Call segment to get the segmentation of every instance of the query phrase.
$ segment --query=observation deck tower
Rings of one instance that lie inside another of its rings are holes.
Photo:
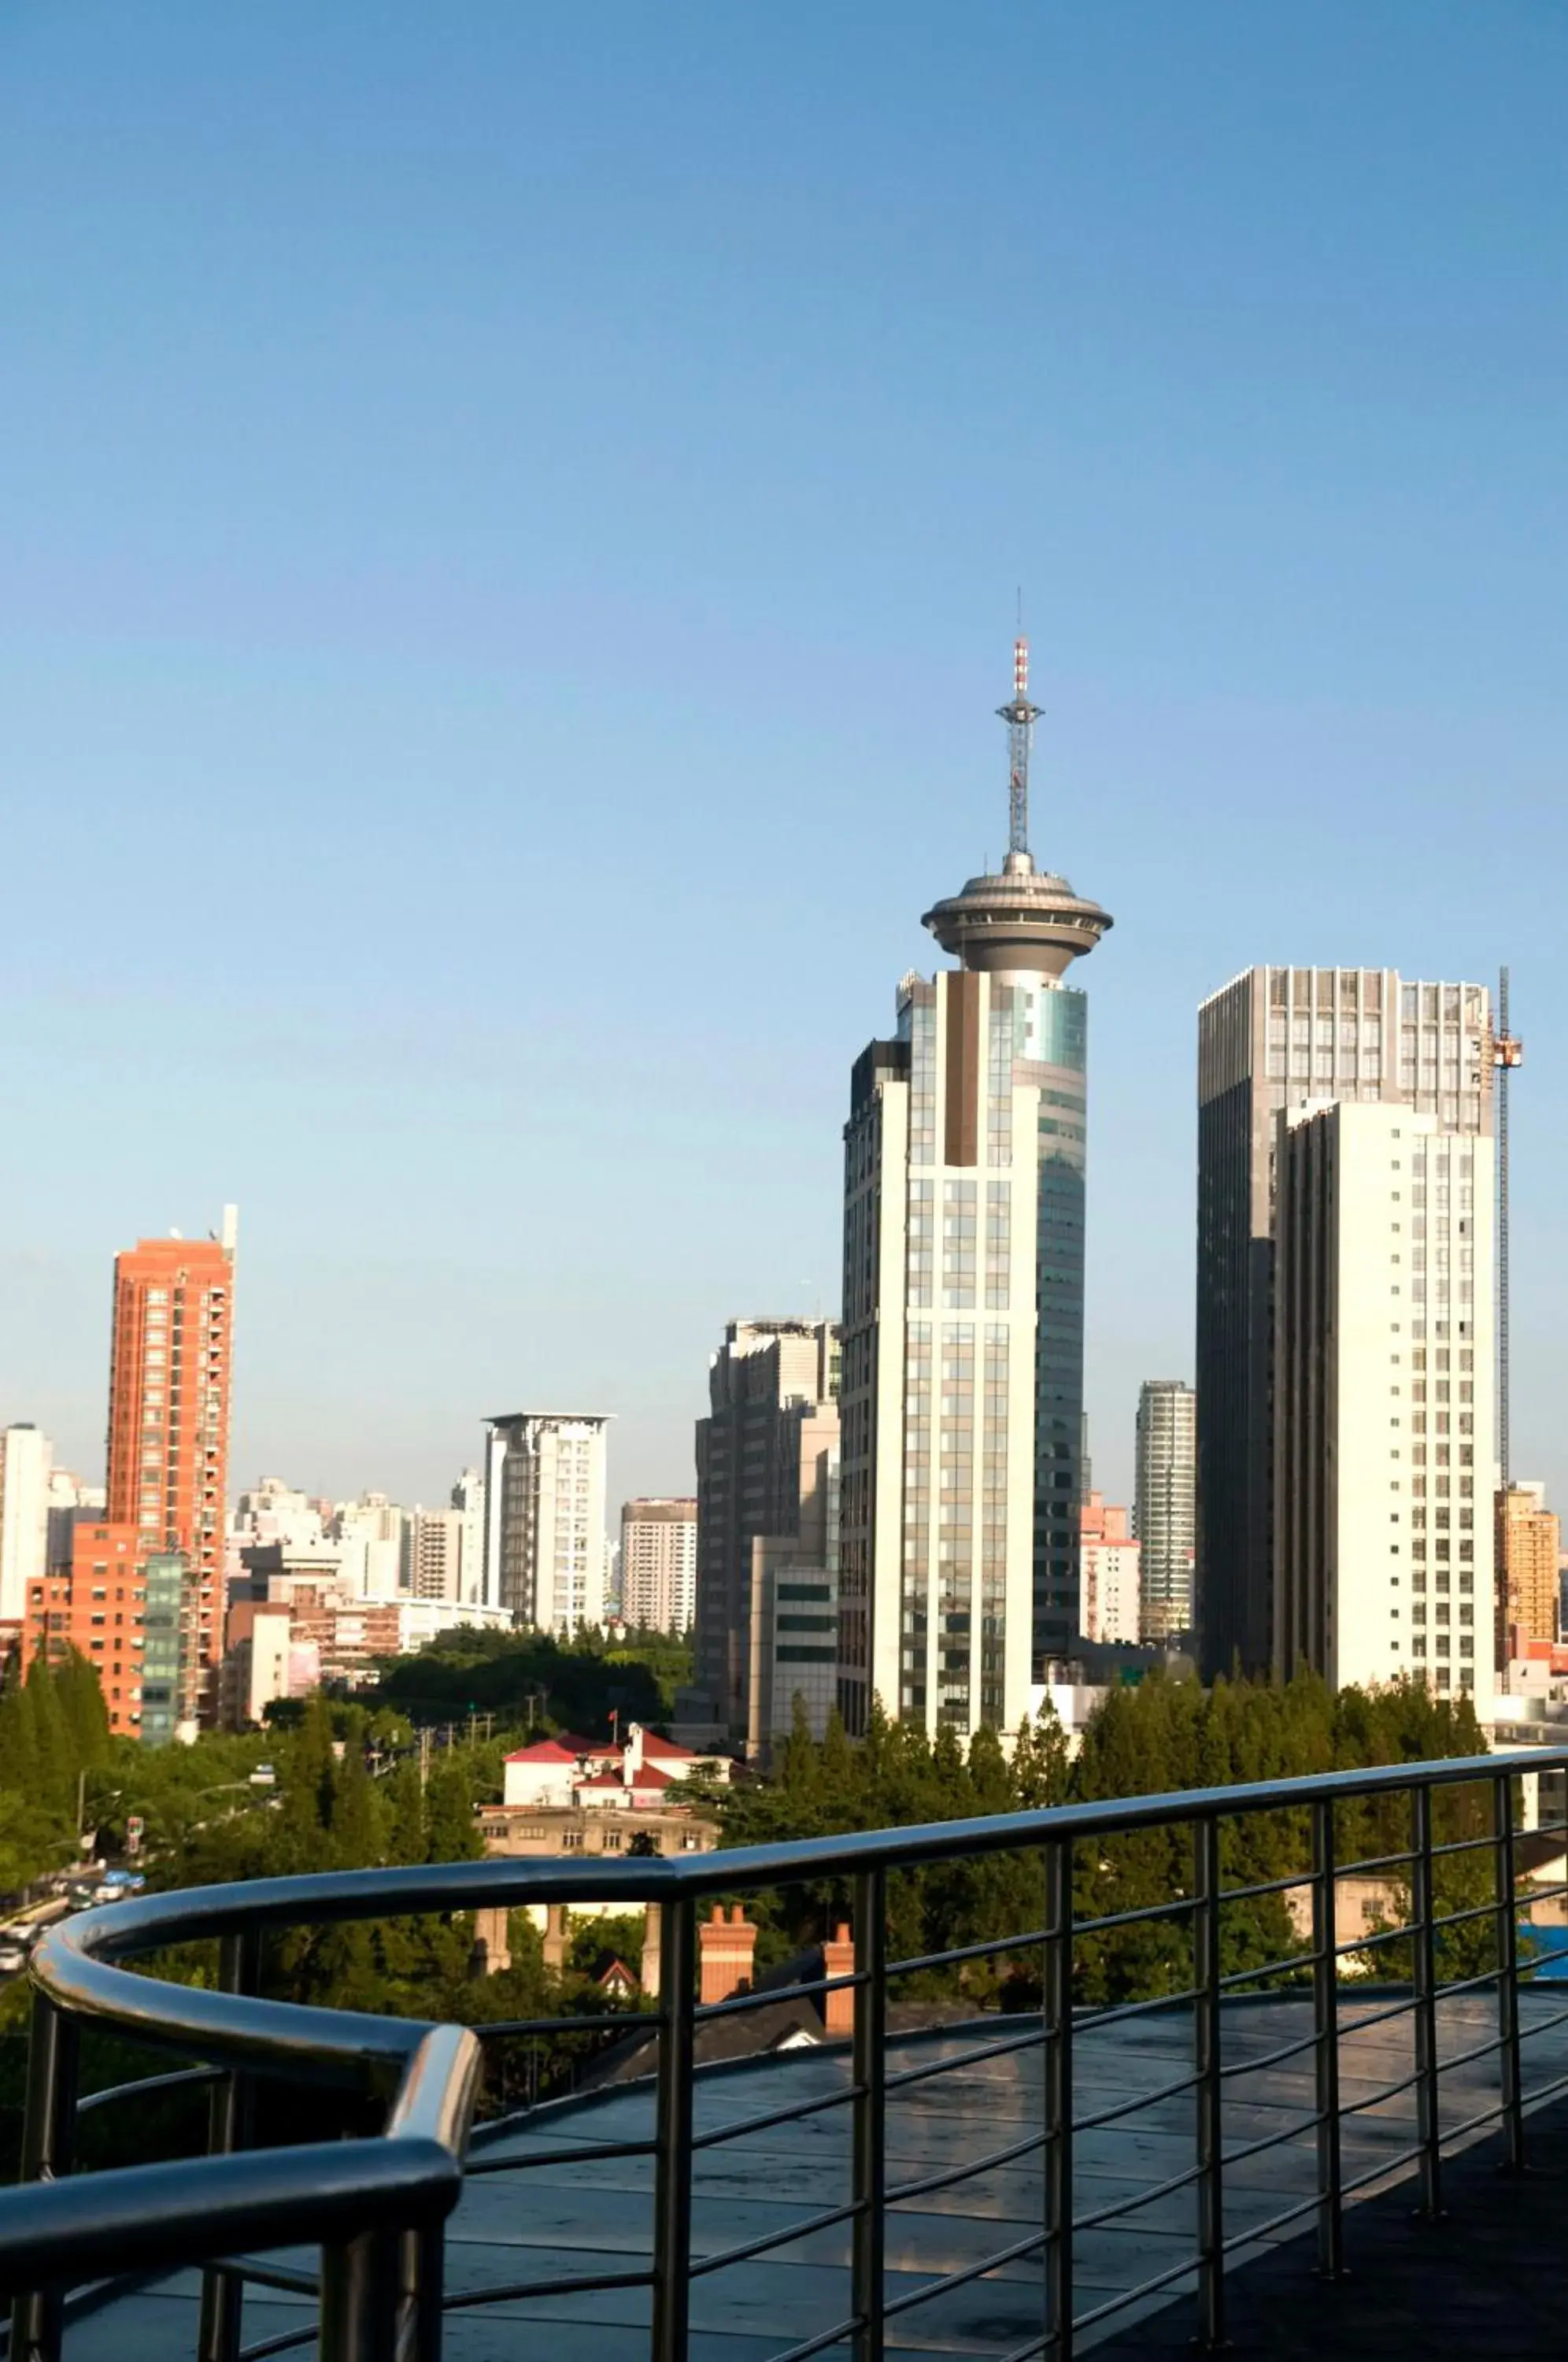
[[[1014,643],[1014,698],[997,712],[1009,727],[1010,766],[1009,848],[1001,871],[971,877],[957,894],[938,902],[922,919],[945,952],[958,958],[966,970],[1061,977],[1073,960],[1091,951],[1114,921],[1099,904],[1077,895],[1064,876],[1037,869],[1028,848],[1028,778],[1032,726],[1041,711],[1027,699],[1028,645],[1021,637]]]

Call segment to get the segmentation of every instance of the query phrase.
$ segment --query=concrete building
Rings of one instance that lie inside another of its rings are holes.
[[[710,1362],[710,1414],[696,1423],[697,1573],[693,1685],[678,1698],[677,1725],[698,1743],[746,1744],[754,1725],[752,1617],[757,1547],[767,1540],[806,1540],[822,1564],[829,1549],[829,1504],[839,1439],[837,1325],[827,1320],[786,1318],[727,1323],[723,1345]]]
[[[602,1623],[605,1565],[606,1447],[608,1418],[598,1414],[522,1412],[494,1417],[487,1422],[484,1602],[506,1609],[520,1626],[568,1633]]]
[[[408,1559],[408,1513],[381,1492],[364,1493],[358,1501],[335,1504],[326,1529],[326,1540],[335,1545],[341,1568],[360,1595],[381,1597],[404,1587]]]
[[[1198,1015],[1198,1159],[1197,1310],[1198,1485],[1197,1617],[1203,1665],[1208,1672],[1227,1671],[1234,1655],[1250,1670],[1264,1669],[1272,1658],[1274,1436],[1272,1431],[1273,1165],[1278,1113],[1307,1099],[1404,1106],[1430,1116],[1439,1131],[1472,1136],[1491,1133],[1490,997],[1479,984],[1407,982],[1393,969],[1255,967],[1204,1001]]]
[[[21,1638],[23,1669],[38,1655],[53,1663],[74,1649],[97,1670],[111,1732],[134,1738],[144,1735],[143,1669],[147,1645],[149,1567],[159,1553],[146,1549],[135,1521],[128,1524],[78,1524],[73,1530],[72,1566],[35,1577],[28,1584]],[[170,1653],[166,1626],[169,1561],[161,1560],[159,1587],[159,1663],[165,1666]],[[182,1558],[173,1561],[182,1586],[187,1573]]]
[[[619,1583],[621,1614],[631,1628],[682,1635],[691,1629],[695,1615],[697,1546],[697,1504],[694,1497],[644,1497],[622,1505]]]
[[[0,1623],[17,1627],[27,1611],[30,1585],[47,1571],[52,1450],[47,1438],[30,1422],[17,1422],[0,1430]]]
[[[220,1672],[220,1717],[226,1728],[237,1731],[261,1724],[267,1705],[293,1695],[296,1667],[290,1606],[285,1602],[244,1602],[229,1609],[226,1646]],[[319,1665],[313,1657],[309,1667],[315,1682],[319,1681]]]
[[[1499,1669],[1526,1655],[1528,1643],[1555,1643],[1558,1638],[1561,1532],[1559,1518],[1546,1508],[1543,1485],[1519,1482],[1494,1496],[1498,1624],[1494,1657]]]
[[[485,1485],[479,1470],[469,1467],[461,1472],[450,1493],[450,1506],[461,1517],[459,1597],[476,1604],[483,1600],[484,1528],[485,1524]]]
[[[1281,1111],[1275,1219],[1275,1663],[1282,1676],[1309,1666],[1335,1688],[1419,1675],[1441,1694],[1470,1694],[1484,1718],[1493,1695],[1494,1556],[1491,1473],[1495,1451],[1493,1286],[1494,1154],[1489,1135],[1444,1132],[1437,1117],[1391,1104],[1342,1101]]]
[[[57,1464],[50,1468],[48,1488],[48,1538],[46,1552],[46,1572],[69,1572],[72,1560],[74,1530],[79,1522],[103,1522],[106,1507],[106,1490],[102,1485],[83,1483],[73,1472]]]
[[[456,1508],[427,1511],[416,1507],[407,1521],[405,1578],[402,1587],[419,1599],[457,1602],[464,1597],[463,1577],[464,1513]]]
[[[745,1750],[749,1759],[767,1761],[793,1728],[798,1705],[813,1738],[822,1739],[837,1702],[838,1621],[836,1549],[837,1451],[831,1467],[829,1548],[814,1536],[760,1537],[753,1547],[752,1595],[748,1624],[751,1657],[747,1691],[749,1711]]]
[[[1180,1380],[1151,1380],[1142,1385],[1136,1420],[1135,1485],[1132,1530],[1141,1544],[1141,1639],[1159,1643],[1193,1628],[1193,1585],[1196,1538],[1196,1393]]]
[[[1092,1492],[1080,1507],[1080,1574],[1081,1628],[1085,1639],[1097,1643],[1136,1643],[1141,1638],[1141,1544],[1129,1531],[1129,1512],[1125,1507],[1106,1504],[1100,1495]]]
[[[872,1699],[927,1727],[1015,1727],[1026,1708],[1033,1667],[1064,1651],[1077,1628],[1087,1117],[1087,1001],[1063,977],[1112,924],[1107,912],[1034,864],[1025,844],[1024,781],[1032,714],[1020,676],[1007,718],[1012,752],[1012,826],[1006,861],[925,914],[925,923],[959,966],[899,987],[895,1038],[870,1043],[855,1065],[845,1132],[842,1533],[840,1574],[841,1701],[849,1729],[862,1731]]]
[[[215,1672],[222,1647],[224,1527],[230,1407],[236,1213],[227,1208],[221,1238],[143,1240],[116,1258],[106,1484],[108,1525],[136,1529],[143,1557],[179,1555],[187,1569],[179,1661],[184,1688],[174,1720],[182,1725],[215,1713]]]

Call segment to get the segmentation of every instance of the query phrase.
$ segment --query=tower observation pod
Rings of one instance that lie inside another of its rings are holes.
[[[1099,904],[1077,895],[1064,876],[1036,869],[1028,847],[1028,783],[1033,724],[1041,712],[1028,698],[1028,644],[1021,637],[1015,642],[1013,697],[997,712],[1008,727],[1010,748],[1010,818],[1008,852],[1001,871],[971,877],[958,893],[937,903],[922,918],[943,949],[970,970],[1060,977],[1075,959],[1092,950],[1114,922]]]

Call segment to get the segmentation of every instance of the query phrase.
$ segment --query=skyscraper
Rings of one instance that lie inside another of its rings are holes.
[[[1559,1625],[1559,1567],[1561,1531],[1559,1518],[1546,1508],[1543,1485],[1519,1482],[1495,1495],[1495,1520],[1498,1626],[1495,1652],[1498,1671],[1507,1667],[1518,1643],[1556,1641]]]
[[[677,1704],[679,1722],[745,1745],[752,1730],[753,1606],[757,1554],[772,1540],[823,1534],[839,1440],[839,1329],[831,1320],[787,1318],[728,1322],[722,1348],[710,1360],[710,1413],[696,1424],[697,1513],[694,1681]]]
[[[1481,985],[1405,982],[1394,969],[1255,967],[1245,972],[1204,1002],[1199,1010],[1197,1322],[1198,1467],[1197,1621],[1206,1672],[1227,1672],[1235,1654],[1249,1670],[1264,1669],[1272,1659],[1274,1448],[1271,1410],[1274,1125],[1280,1109],[1307,1098],[1403,1105],[1431,1115],[1441,1131],[1470,1135],[1491,1131],[1490,1009]]]
[[[894,1715],[933,1727],[1012,1727],[1027,1710],[1031,1676],[1044,1659],[1066,1652],[1078,1626],[1078,1513],[1081,1487],[1088,1004],[1062,977],[1112,923],[1058,875],[1036,869],[1027,845],[1027,756],[1036,710],[1027,700],[1026,650],[1019,642],[1008,722],[1010,755],[1010,845],[1001,871],[976,877],[923,919],[959,967],[899,987],[895,1039],[871,1043],[854,1066],[845,1143],[844,1425],[840,1599],[840,1701],[850,1730],[863,1730],[873,1694]]]
[[[32,1423],[18,1422],[0,1430],[0,1622],[17,1625],[28,1608],[28,1585],[45,1572],[48,1551],[51,1451],[49,1441]]]
[[[621,1595],[624,1618],[635,1628],[682,1635],[692,1628],[695,1606],[697,1551],[697,1504],[694,1497],[643,1497],[623,1504],[621,1522]]]
[[[175,1720],[186,1724],[216,1708],[211,1683],[222,1651],[224,1523],[230,1407],[236,1213],[227,1208],[221,1236],[195,1242],[178,1236],[140,1242],[116,1258],[107,1448],[105,1525],[135,1529],[141,1556],[179,1554],[186,1563],[186,1582],[181,1607],[180,1690]]]
[[[1153,1643],[1192,1629],[1196,1506],[1196,1394],[1178,1380],[1143,1381],[1137,1411],[1133,1530],[1141,1544],[1140,1639]]]
[[[1494,1144],[1489,1135],[1444,1132],[1437,1117],[1401,1107],[1340,1101],[1286,1109],[1277,1119],[1274,1399],[1274,1646],[1277,1671],[1316,1670],[1335,1688],[1416,1674],[1441,1694],[1474,1694],[1479,1710],[1493,1692],[1495,1383],[1493,1304]]]
[[[496,1416],[486,1423],[484,1602],[505,1608],[524,1626],[569,1633],[602,1623],[603,1612],[607,1417],[596,1414],[538,1412]]]

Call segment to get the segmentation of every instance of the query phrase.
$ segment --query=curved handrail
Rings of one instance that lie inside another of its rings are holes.
[[[1198,1790],[1187,1790],[690,1855],[599,1860],[522,1859],[313,1873],[134,1897],[58,1924],[41,1940],[31,1959],[31,1979],[57,2007],[151,2044],[168,2045],[258,2073],[299,2074],[355,2085],[404,2082],[421,2045],[436,2029],[427,2024],[169,1984],[127,1972],[116,1964],[157,1948],[293,1925],[337,1923],[403,1915],[621,1897],[635,1904],[715,1895],[745,1887],[882,1870],[1149,1827],[1489,1779],[1568,1766],[1568,1749],[1528,1749],[1489,1755],[1383,1766]]]

